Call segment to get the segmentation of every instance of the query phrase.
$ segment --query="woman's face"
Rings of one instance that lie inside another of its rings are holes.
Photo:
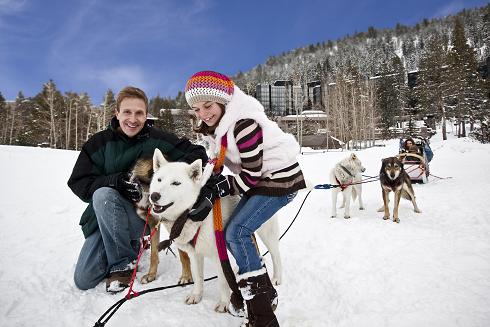
[[[197,117],[201,120],[208,126],[213,126],[218,123],[220,119],[222,114],[222,110],[218,103],[210,101],[203,102],[199,102],[193,105],[192,108]]]
[[[406,140],[406,147],[409,148],[414,144],[412,142],[408,140],[407,142]]]

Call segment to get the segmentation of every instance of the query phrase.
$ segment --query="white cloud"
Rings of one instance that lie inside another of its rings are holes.
[[[27,2],[26,0],[0,0],[0,15],[7,14],[11,14],[19,11],[23,9]]]
[[[98,69],[91,72],[85,72],[84,76],[80,76],[84,79],[90,79],[92,78],[100,82],[106,88],[110,88],[116,90],[123,88],[124,86],[131,85],[144,89],[146,89],[148,85],[146,81],[145,75],[142,68],[138,66],[121,66],[119,67],[114,67],[103,69]]]

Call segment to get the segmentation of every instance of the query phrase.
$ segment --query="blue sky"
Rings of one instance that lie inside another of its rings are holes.
[[[461,10],[485,5],[489,1],[469,0],[416,0],[404,1],[394,0],[322,1],[306,0],[286,1],[226,0],[143,0],[137,1],[115,0],[0,0],[0,92],[9,100],[13,100],[21,89],[27,97],[35,95],[49,79],[53,79],[61,91],[87,92],[95,105],[100,103],[106,90],[111,88],[115,93],[126,84],[142,87],[149,95],[174,96],[182,89],[188,77],[199,70],[210,69],[231,75],[248,70],[266,61],[269,56],[313,43],[337,39],[346,35],[366,30],[370,25],[379,28],[393,28],[397,22],[410,26],[425,18],[441,17]]]

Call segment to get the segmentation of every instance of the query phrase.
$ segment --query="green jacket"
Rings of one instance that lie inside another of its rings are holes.
[[[175,135],[146,125],[136,136],[130,138],[118,130],[119,122],[114,116],[109,127],[105,130],[95,134],[84,144],[79,155],[67,184],[74,193],[83,201],[89,204],[83,213],[80,222],[85,238],[92,234],[98,227],[96,217],[92,205],[92,194],[99,188],[114,185],[114,179],[120,172],[128,172],[138,158],[152,156],[155,148],[159,148],[170,161],[183,161],[190,163],[198,159],[207,162],[207,156],[203,146],[195,145],[185,138],[180,139]]]

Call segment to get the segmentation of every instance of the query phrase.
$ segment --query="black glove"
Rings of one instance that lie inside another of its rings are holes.
[[[189,213],[189,218],[194,221],[201,221],[206,218],[213,207],[215,199],[219,197],[223,197],[230,194],[230,185],[227,178],[220,174],[212,175],[201,189],[200,193],[193,207]]]
[[[114,175],[114,182],[109,185],[114,188],[124,197],[130,201],[135,202],[140,201],[142,197],[142,193],[139,184],[135,181],[133,182],[129,181],[129,177],[128,173],[121,173]]]

